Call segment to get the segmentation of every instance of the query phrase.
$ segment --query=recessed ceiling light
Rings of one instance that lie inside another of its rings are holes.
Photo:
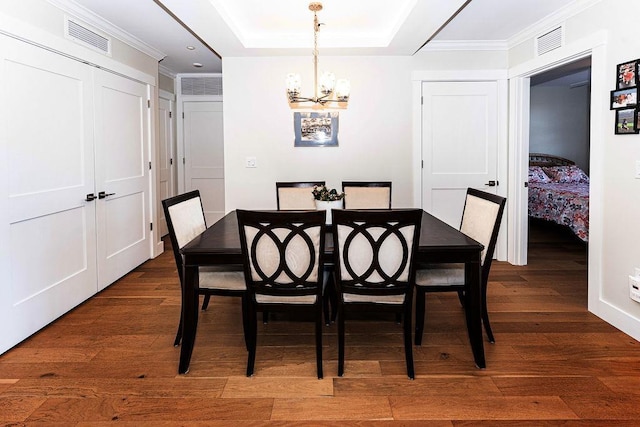
[[[187,46],[185,47],[189,50],[194,50],[197,49],[193,46]]]
[[[199,68],[203,67],[203,64],[196,62],[194,62],[193,65],[194,67]]]

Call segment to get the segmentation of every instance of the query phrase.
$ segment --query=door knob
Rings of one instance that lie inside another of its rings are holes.
[[[85,201],[89,201],[88,202],[92,201],[96,199],[96,196],[92,193],[86,195]]]
[[[98,197],[99,199],[103,199],[109,196],[114,195],[116,194],[114,193],[107,193],[103,191],[101,191],[100,193],[99,191]]]
[[[497,181],[491,180],[484,184],[487,186],[488,186],[492,187],[497,185]]]

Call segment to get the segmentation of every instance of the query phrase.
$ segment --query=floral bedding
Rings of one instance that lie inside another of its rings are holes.
[[[589,216],[589,180],[585,173],[573,165],[570,170],[566,168],[558,171],[553,168],[540,168],[545,176],[540,176],[540,169],[529,170],[528,212],[531,217],[552,221],[559,224],[567,226],[583,241],[588,241]]]

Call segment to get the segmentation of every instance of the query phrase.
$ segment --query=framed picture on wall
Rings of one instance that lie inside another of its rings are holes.
[[[616,110],[615,134],[634,134],[638,133],[636,111],[633,107],[629,109],[624,109]]]
[[[294,119],[295,147],[334,147],[338,146],[338,136],[339,112],[294,112]]]
[[[622,89],[637,86],[638,78],[638,68],[640,64],[638,60],[634,60],[625,63],[617,64],[617,76],[616,89]]]
[[[623,89],[611,91],[611,98],[610,109],[623,109],[635,107],[637,106],[637,100],[638,90],[636,86],[631,88]]]

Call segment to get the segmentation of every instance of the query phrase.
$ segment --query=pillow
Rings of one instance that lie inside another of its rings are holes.
[[[543,167],[543,170],[553,182],[564,183],[589,183],[589,178],[579,167],[574,165],[569,166],[565,166]]]
[[[528,181],[531,183],[548,183],[552,182],[551,180],[543,170],[540,166],[529,166]]]

